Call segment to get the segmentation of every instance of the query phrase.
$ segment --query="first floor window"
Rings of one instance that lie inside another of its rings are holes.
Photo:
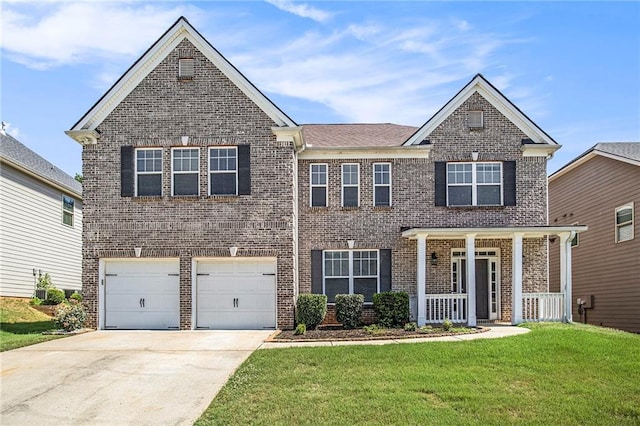
[[[627,205],[616,208],[615,212],[615,216],[616,234],[615,233],[616,242],[622,242],[634,239],[633,224],[633,203]]]
[[[135,167],[136,183],[135,187],[137,196],[160,196],[162,193],[162,149],[150,148],[140,148],[136,150],[136,158]]]
[[[238,164],[237,147],[218,147],[209,149],[209,168],[210,180],[209,184],[210,190],[210,195],[237,195],[237,178]]]
[[[310,164],[310,177],[311,207],[325,207],[328,205],[327,200],[327,164]]]
[[[491,206],[503,204],[502,195],[502,163],[447,163],[447,194],[449,206]]]
[[[391,163],[373,163],[374,191],[374,206],[391,206]]]
[[[172,150],[172,195],[199,195],[199,148],[194,148],[185,149],[181,148],[176,148]]]
[[[355,207],[359,206],[359,164],[342,164],[342,207]]]
[[[324,280],[324,294],[327,295],[328,303],[335,303],[335,294],[363,294],[365,302],[373,302],[373,294],[379,292],[379,258],[377,250],[343,250],[341,251],[326,251],[323,253],[324,257],[324,268],[323,272]]]
[[[74,207],[75,201],[73,198],[63,195],[62,198],[62,223],[69,226],[73,226],[74,218]]]

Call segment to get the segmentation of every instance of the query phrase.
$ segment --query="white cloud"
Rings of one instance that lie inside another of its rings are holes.
[[[18,127],[14,127],[11,123],[2,121],[4,122],[2,122],[4,132],[14,137],[15,139],[19,139],[21,135],[21,131]]]
[[[308,18],[318,22],[323,22],[328,20],[332,15],[331,13],[312,7],[304,3],[298,3],[288,0],[266,0],[267,3],[271,4],[281,10],[303,18]]]
[[[11,60],[36,69],[45,69],[61,65],[96,62],[102,59],[130,60],[143,51],[181,15],[194,8],[172,4],[160,6],[118,2],[50,2],[42,4],[30,4],[26,7],[20,3],[15,3],[13,8],[5,4],[1,20],[2,26],[2,49]]]

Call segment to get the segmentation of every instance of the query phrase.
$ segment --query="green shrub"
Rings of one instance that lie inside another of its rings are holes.
[[[42,300],[39,298],[34,296],[30,299],[29,304],[32,306],[38,306],[42,304]]]
[[[376,324],[372,324],[372,325],[365,326],[364,325],[363,330],[369,334],[374,334],[372,335],[379,334],[380,334],[384,332],[384,328],[383,328]]]
[[[352,329],[358,327],[360,323],[360,319],[362,312],[362,308],[364,301],[364,296],[361,294],[336,294],[335,299],[336,319],[347,329]]]
[[[374,294],[373,301],[375,311],[380,325],[384,327],[400,327],[407,323],[410,317],[409,296],[406,292],[384,292]]]
[[[47,290],[47,297],[43,303],[43,304],[48,305],[57,305],[65,301],[65,298],[64,291],[55,288],[51,288]]]
[[[300,294],[298,297],[296,307],[296,324],[305,324],[307,329],[314,330],[323,321],[327,310],[327,299],[326,295],[314,294]]]
[[[449,331],[452,329],[453,325],[452,321],[448,319],[447,319],[443,322],[442,327],[444,331]]]
[[[78,304],[61,304],[56,310],[54,320],[54,324],[58,327],[66,331],[74,331],[82,328],[86,319],[86,312],[81,304],[77,303]]]
[[[409,322],[404,325],[404,330],[407,331],[412,332],[417,330],[417,324],[414,322]]]
[[[433,330],[433,327],[430,325],[424,325],[420,327],[418,329],[420,332],[429,333]]]
[[[45,274],[39,277],[37,287],[39,289],[46,289],[46,290],[50,289],[55,288],[52,282],[51,277],[49,273],[45,273]]]
[[[71,300],[76,300],[77,302],[81,302],[83,299],[82,295],[76,291],[68,298]]]
[[[306,325],[303,323],[297,325],[295,331],[295,335],[302,335],[306,334]]]

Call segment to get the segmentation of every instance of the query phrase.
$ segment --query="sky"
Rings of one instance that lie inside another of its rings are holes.
[[[358,1],[344,2],[275,0],[258,1],[119,1],[1,0],[0,5],[0,41],[1,69],[0,117],[8,133],[72,176],[81,171],[81,146],[64,134],[179,17],[184,15],[197,30],[267,96],[297,123],[370,123],[385,122],[421,126],[479,72],[483,75],[540,127],[563,146],[549,163],[548,172],[553,172],[598,142],[640,141],[640,2],[511,2]]]

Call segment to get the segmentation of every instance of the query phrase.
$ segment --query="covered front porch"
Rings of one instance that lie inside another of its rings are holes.
[[[512,325],[528,321],[571,321],[571,242],[576,233],[585,231],[587,226],[576,226],[554,227],[454,228],[413,228],[403,231],[402,236],[416,241],[417,265],[416,278],[417,310],[416,315],[418,324],[441,323],[445,320],[475,326],[480,321],[509,321]],[[548,293],[548,260],[547,239],[550,235],[560,238],[561,268],[561,293]]]

